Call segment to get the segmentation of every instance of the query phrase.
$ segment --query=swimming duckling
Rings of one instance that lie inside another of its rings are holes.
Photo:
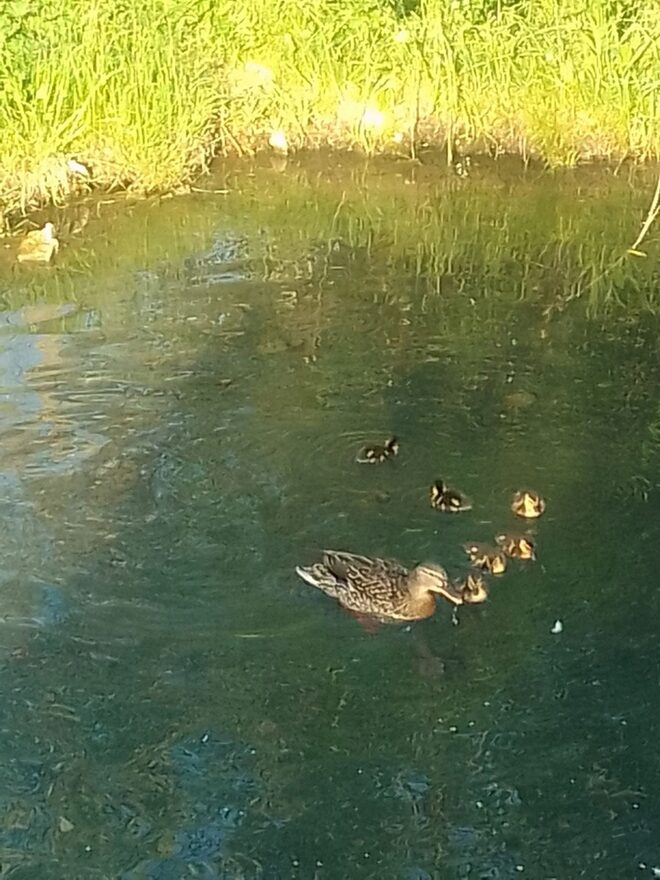
[[[495,541],[509,558],[524,560],[535,560],[535,544],[529,535],[510,533],[505,533],[496,536]]]
[[[512,511],[518,516],[526,518],[536,518],[542,515],[547,507],[544,500],[538,493],[528,490],[520,490],[515,493],[512,500],[511,507]]]
[[[47,222],[42,229],[30,231],[20,243],[17,253],[17,258],[18,262],[35,262],[48,263],[57,251],[59,247],[59,242],[54,233],[54,226],[52,222]]]
[[[461,512],[470,510],[472,507],[471,501],[459,491],[450,488],[441,480],[437,480],[430,486],[430,495],[431,505],[434,509],[445,512]]]
[[[337,600],[345,608],[353,612],[398,620],[414,620],[432,616],[436,607],[435,594],[441,595],[455,605],[463,604],[463,599],[451,586],[446,572],[441,566],[429,563],[418,565],[410,571],[396,561],[359,556],[351,553],[327,550],[323,552],[321,562],[306,567],[298,566],[295,571],[303,580]]]
[[[392,458],[398,454],[399,448],[399,443],[396,437],[392,436],[385,441],[383,445],[369,445],[363,448],[357,456],[356,461],[360,463],[380,463]]]
[[[453,582],[453,588],[465,604],[478,604],[487,600],[489,593],[486,581],[480,571],[470,571],[466,576]]]
[[[506,569],[506,557],[503,551],[496,547],[484,543],[472,542],[468,542],[463,544],[464,549],[470,559],[473,566],[480,568],[492,574],[497,575],[504,573]]]

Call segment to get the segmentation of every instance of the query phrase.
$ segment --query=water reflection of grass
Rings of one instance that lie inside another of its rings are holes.
[[[140,265],[142,286],[176,284],[182,273],[201,289],[217,282],[259,278],[282,289],[282,315],[292,314],[292,291],[296,286],[324,290],[336,272],[369,264],[372,283],[384,283],[384,273],[393,268],[414,279],[413,291],[387,294],[390,302],[405,295],[440,297],[472,289],[472,279],[480,278],[475,319],[487,322],[485,300],[515,303],[523,300],[544,310],[546,321],[585,303],[594,315],[623,305],[635,311],[653,311],[658,307],[651,260],[624,255],[644,215],[651,176],[628,177],[593,171],[564,175],[522,175],[512,165],[480,163],[467,183],[435,167],[419,168],[413,164],[371,163],[318,157],[281,173],[247,163],[225,164],[209,184],[210,193],[170,200],[155,199],[127,209],[122,203],[99,204],[83,236],[65,238],[56,270],[37,272],[3,270],[5,298],[17,307],[27,300],[86,297],[91,277],[102,271],[105,285],[121,288]],[[67,211],[51,212],[60,226],[66,226]],[[219,197],[212,192],[217,181],[230,190]],[[470,321],[470,309],[463,308],[463,320]]]
[[[66,160],[73,155],[84,161],[100,184],[130,184],[146,190],[173,186],[204,165],[214,150],[244,151],[267,141],[272,130],[283,130],[290,144],[402,150],[414,154],[421,140],[447,141],[450,161],[454,150],[481,144],[496,154],[507,149],[562,165],[593,157],[658,156],[657,67],[658,8],[646,2],[577,5],[553,1],[393,4],[380,0],[301,4],[295,0],[193,4],[178,0],[68,2],[52,7],[34,2],[10,5],[3,13],[0,109],[0,188],[6,209],[63,196],[81,180],[67,171]]]

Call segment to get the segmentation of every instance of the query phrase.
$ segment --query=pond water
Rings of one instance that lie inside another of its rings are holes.
[[[437,166],[318,157],[302,162],[221,166],[201,191],[172,199],[97,201],[50,214],[64,233],[57,265],[47,269],[14,265],[9,247],[0,266],[0,468],[2,524],[0,531],[0,876],[25,880],[177,880],[181,878],[479,880],[653,877],[660,867],[658,582],[660,425],[657,258],[621,257],[636,235],[653,187],[651,172],[597,170],[552,174],[475,162],[464,180]],[[511,566],[483,606],[462,608],[455,622],[446,603],[427,621],[370,632],[294,575],[326,546],[414,562],[433,559],[457,574],[466,566],[460,543],[513,527],[508,501],[519,486],[532,486],[547,498],[547,513],[533,525],[540,560]],[[429,508],[428,485],[442,476],[474,498],[473,511],[449,518]],[[392,433],[401,439],[398,458],[375,468],[353,462],[360,445]]]

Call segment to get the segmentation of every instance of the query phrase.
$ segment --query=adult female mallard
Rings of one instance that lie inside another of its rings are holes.
[[[322,562],[306,567],[298,566],[295,572],[308,583],[334,598],[345,608],[353,612],[398,620],[414,620],[429,617],[435,612],[435,594],[439,594],[455,605],[463,604],[463,597],[451,587],[446,571],[441,566],[430,563],[421,564],[409,571],[396,561],[360,556],[345,552],[327,550],[322,553]]]
[[[437,480],[430,486],[430,494],[431,506],[437,510],[447,512],[461,512],[470,510],[472,506],[471,501],[459,491],[448,487],[442,480]]]
[[[503,551],[498,548],[484,543],[472,542],[466,542],[463,546],[473,566],[484,570],[492,574],[497,575],[502,574],[506,569],[506,557]]]
[[[535,543],[529,535],[513,533],[504,533],[496,536],[495,541],[505,554],[510,558],[524,560],[535,560]]]
[[[543,514],[546,508],[546,504],[543,498],[536,492],[529,490],[520,490],[515,493],[512,500],[511,507],[512,511],[517,515],[524,518],[538,518]]]
[[[18,262],[35,262],[48,263],[57,251],[59,247],[59,242],[54,233],[54,226],[52,222],[47,222],[42,229],[31,231],[24,237],[19,246],[17,253],[17,258]]]
[[[385,440],[383,445],[377,444],[365,446],[358,454],[356,461],[360,463],[380,463],[392,458],[398,454],[399,448],[399,443],[396,437],[392,436]]]
[[[466,576],[453,582],[453,588],[465,604],[478,604],[487,600],[489,593],[486,581],[480,571],[469,571]]]

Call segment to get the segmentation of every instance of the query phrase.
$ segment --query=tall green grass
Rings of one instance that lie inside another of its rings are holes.
[[[422,142],[445,144],[450,160],[457,150],[515,151],[559,165],[593,159],[660,158],[660,4],[637,0],[316,0],[313,4],[292,0],[16,0],[0,7],[0,197],[4,214],[45,201],[59,201],[85,182],[67,171],[66,160],[74,156],[87,165],[99,186],[132,186],[147,191],[175,187],[205,166],[216,151],[245,152],[266,144],[270,131],[282,129],[292,148],[328,146],[405,152],[413,156]]]

